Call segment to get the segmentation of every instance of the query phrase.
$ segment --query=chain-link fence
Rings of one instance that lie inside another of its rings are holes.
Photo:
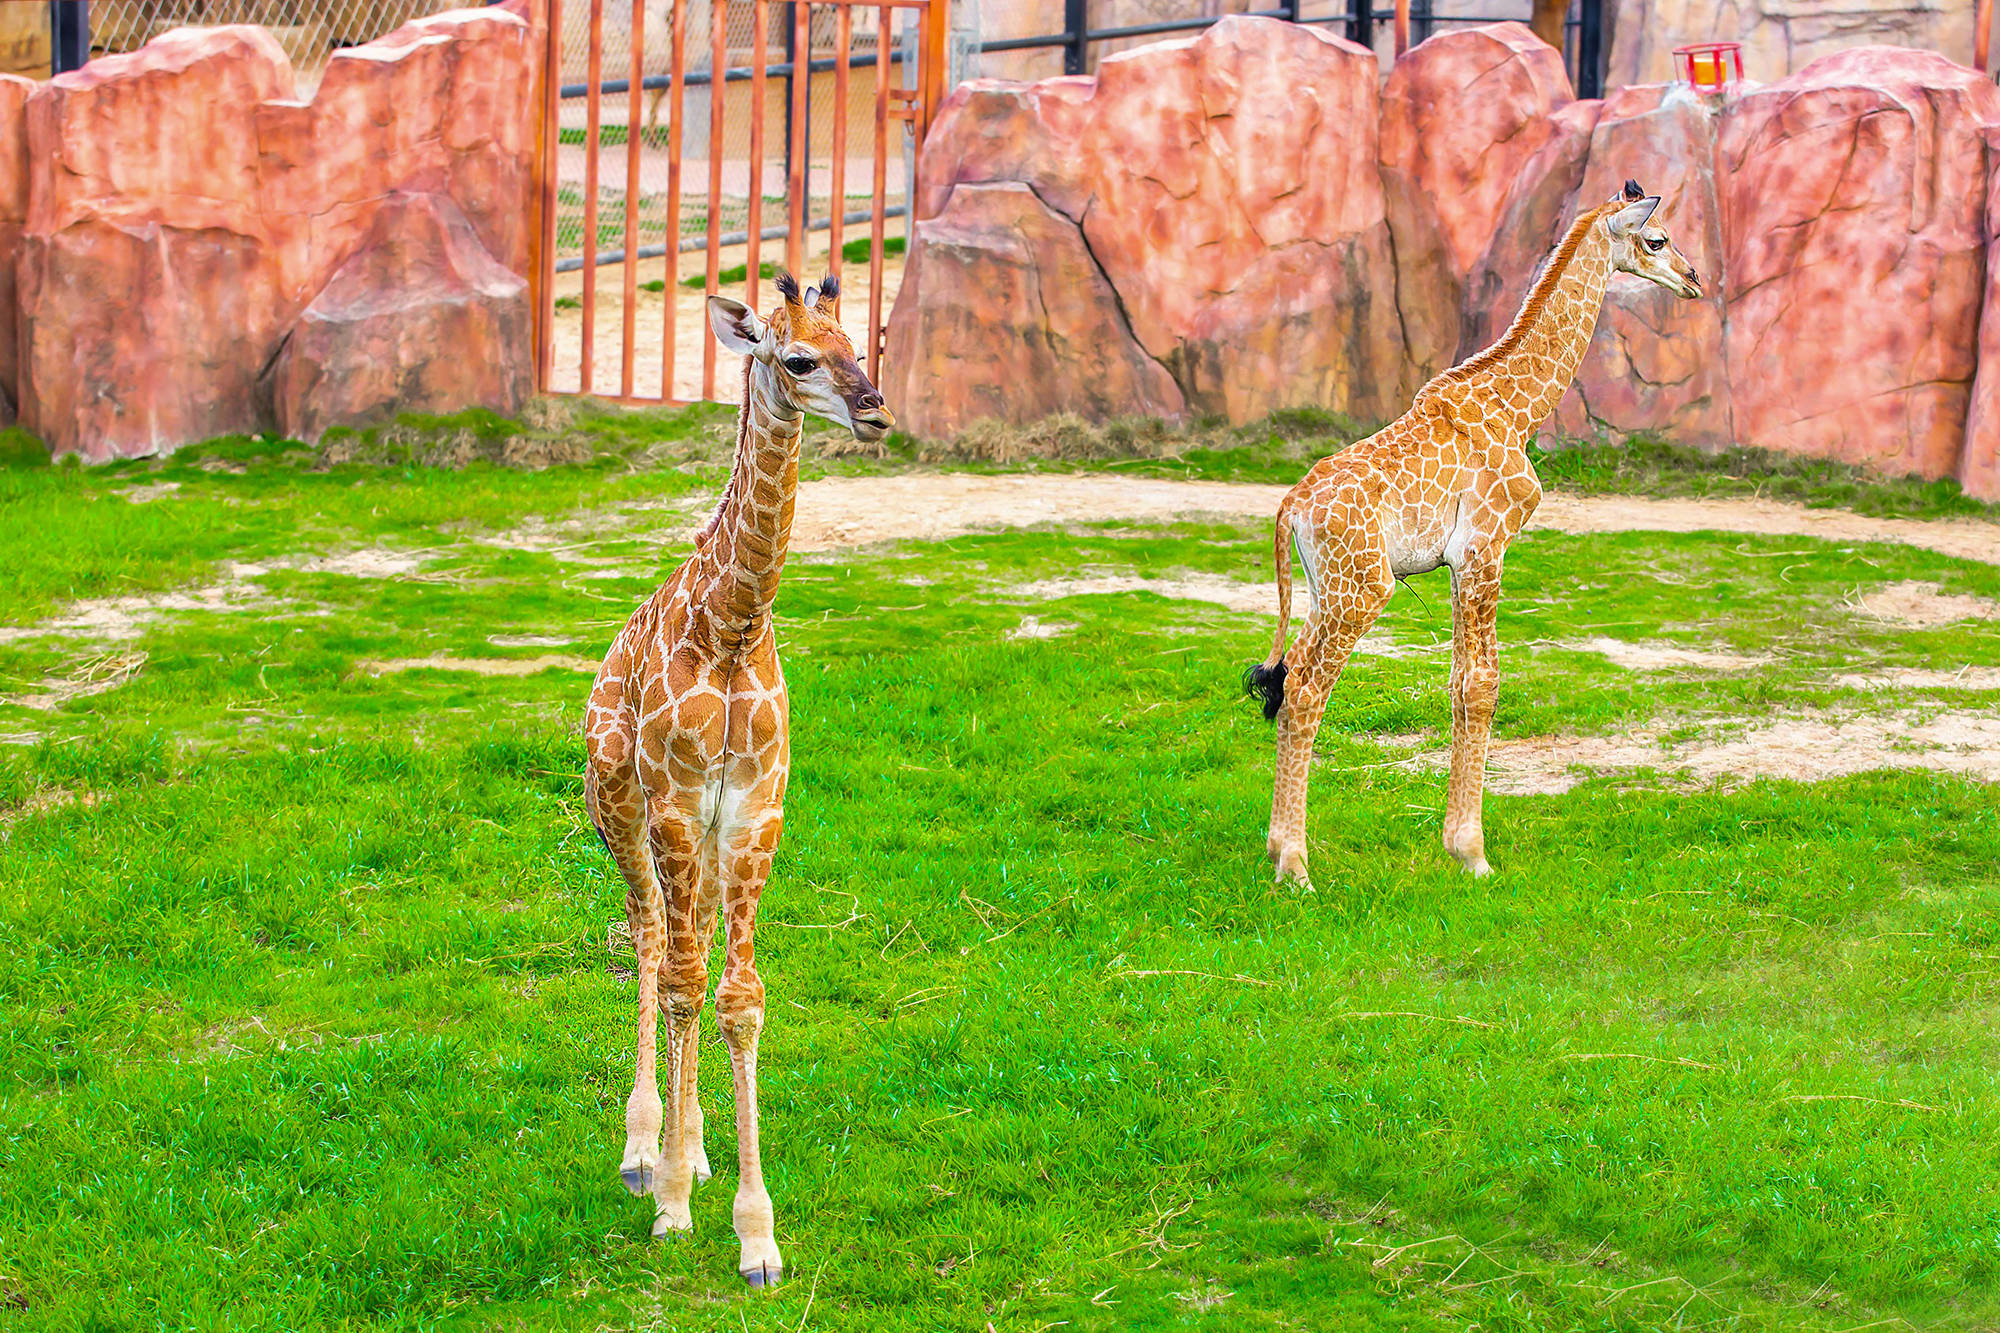
[[[297,72],[300,94],[308,96],[316,89],[329,56],[337,49],[360,45],[392,31],[414,18],[465,6],[469,0],[91,0],[87,6],[69,7],[68,19],[83,25],[92,57],[136,50],[156,35],[177,28],[253,23],[267,27],[287,54]],[[7,0],[0,4],[0,70],[29,77],[48,77],[55,59],[51,6],[43,0]]]

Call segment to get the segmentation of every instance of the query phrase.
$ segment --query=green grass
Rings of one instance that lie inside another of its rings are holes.
[[[591,415],[527,425],[472,415],[351,439],[352,463],[277,442],[229,440],[156,465],[0,469],[0,624],[29,625],[69,601],[237,582],[246,609],[165,611],[109,650],[147,655],[127,684],[47,712],[1,708],[0,798],[0,1307],[9,1328],[1318,1329],[1846,1329],[1883,1320],[1970,1330],[2000,1321],[1999,811],[1989,786],[1927,772],[1702,784],[1639,772],[1486,803],[1493,880],[1465,879],[1437,847],[1442,783],[1389,738],[1447,728],[1442,580],[1399,591],[1383,627],[1407,655],[1358,657],[1333,698],[1311,810],[1316,893],[1273,888],[1262,853],[1271,736],[1234,684],[1268,641],[1268,620],[1144,593],[1024,602],[1021,584],[1106,573],[1267,577],[1268,531],[1225,523],[1016,532],[793,561],[780,603],[795,738],[787,829],[758,937],[772,1017],[763,1048],[765,1155],[791,1282],[752,1298],[734,1280],[727,1060],[708,1026],[703,1086],[718,1177],[695,1195],[696,1236],[664,1245],[615,1179],[632,1057],[629,958],[605,947],[624,892],[581,812],[577,719],[587,674],[371,673],[370,660],[597,654],[714,494],[729,424],[718,412]],[[1497,736],[1625,734],[1641,724],[1715,729],[1798,712],[1990,709],[1993,697],[1957,690],[1862,693],[1834,678],[1879,666],[2000,665],[1993,621],[1903,632],[1853,615],[1855,593],[1905,579],[2000,599],[2000,569],[1899,546],[1648,533],[1571,536],[1532,530],[1510,556]],[[1593,634],[1775,653],[1757,673],[1631,673],[1570,645]],[[424,466],[437,448],[589,438],[591,459],[542,472]],[[61,636],[0,640],[0,694],[70,672],[108,647]],[[353,578],[291,558],[362,546],[426,553],[403,578]],[[1272,430],[1189,467],[1254,477],[1307,439]],[[1025,613],[1076,625],[1063,638],[1009,640]],[[567,646],[495,647],[492,636],[543,635]]]
[[[872,240],[865,238],[845,242],[842,247],[842,258],[845,263],[855,265],[868,263],[872,254]],[[717,280],[720,284],[744,283],[747,278],[747,264],[739,264],[720,270]],[[905,251],[905,238],[892,236],[884,239],[882,252],[886,255],[899,255]],[[698,274],[682,279],[682,286],[693,289],[704,289],[707,280],[705,274]],[[775,276],[778,268],[768,260],[759,264],[760,278],[769,279]],[[647,290],[664,291],[664,283],[657,280],[647,285]]]

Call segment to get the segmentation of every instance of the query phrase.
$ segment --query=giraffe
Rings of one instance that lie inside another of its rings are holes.
[[[655,1199],[654,1236],[691,1231],[691,1186],[709,1175],[697,1092],[698,1022],[708,983],[708,959],[718,909],[726,922],[725,965],[715,995],[716,1021],[729,1051],[735,1088],[739,1182],[733,1209],[741,1275],[753,1288],[777,1284],[783,1267],[758,1149],[757,1052],[766,994],[753,956],[756,912],[780,836],[789,765],[788,702],[774,634],[773,606],[787,552],[797,482],[802,415],[807,410],[844,424],[863,442],[882,438],[895,418],[860,367],[837,318],[838,278],[802,293],[794,277],[776,278],[783,301],[766,320],[738,301],[711,295],[706,306],[712,331],[723,347],[746,356],[733,471],[720,503],[696,539],[694,552],[632,615],[607,651],[586,710],[585,800],[594,824],[628,886],[626,910],[639,966],[636,1070],[626,1110],[627,1141],[619,1174],[629,1191]],[[656,1081],[656,1039],[662,990],[668,1029],[665,1069]]]
[[[1309,884],[1305,827],[1310,760],[1326,702],[1351,652],[1389,601],[1395,578],[1447,566],[1452,573],[1452,750],[1442,837],[1446,849],[1474,876],[1488,875],[1481,816],[1484,767],[1498,687],[1496,619],[1505,549],[1539,504],[1542,489],[1525,447],[1564,395],[1588,347],[1612,272],[1632,273],[1688,300],[1701,296],[1700,277],[1653,217],[1661,201],[1628,179],[1618,196],[1579,215],[1555,247],[1509,328],[1496,343],[1434,378],[1417,393],[1409,410],[1386,428],[1315,464],[1279,503],[1273,540],[1281,612],[1270,655],[1244,673],[1247,692],[1263,697],[1265,718],[1277,721],[1274,794],[1266,848],[1280,880]],[[1298,640],[1287,648],[1293,550],[1302,566],[1308,609]]]

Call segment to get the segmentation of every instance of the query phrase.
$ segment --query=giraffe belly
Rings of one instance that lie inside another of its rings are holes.
[[[1445,564],[1449,530],[1441,525],[1428,525],[1412,528],[1403,528],[1393,522],[1385,525],[1387,552],[1392,571],[1396,577],[1430,572]]]

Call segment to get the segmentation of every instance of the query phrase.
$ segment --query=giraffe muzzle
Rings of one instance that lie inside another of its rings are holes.
[[[865,442],[873,442],[882,438],[894,427],[895,418],[878,392],[871,390],[856,397],[850,404],[850,416],[854,437]]]

